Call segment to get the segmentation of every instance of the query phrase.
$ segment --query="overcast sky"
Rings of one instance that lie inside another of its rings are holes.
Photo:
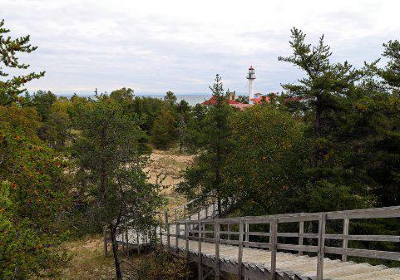
[[[46,89],[59,94],[72,93],[90,93],[96,88],[103,92],[122,87],[130,87],[141,93],[165,93],[168,89],[178,93],[206,93],[217,72],[222,76],[225,87],[240,92],[246,92],[246,71],[251,64],[255,67],[257,76],[255,83],[256,91],[264,93],[281,91],[280,84],[294,81],[302,75],[294,66],[278,61],[278,55],[289,55],[290,28],[295,26],[307,33],[309,42],[315,43],[321,34],[325,34],[326,42],[331,45],[335,62],[347,60],[357,66],[361,66],[364,60],[371,61],[379,57],[382,52],[382,43],[392,39],[400,39],[400,0],[367,1],[343,0],[330,1],[286,0],[273,1],[263,0],[222,1],[214,0],[130,0],[0,0],[0,18],[4,18],[13,36],[30,34],[32,43],[40,48],[35,52],[23,57],[35,70],[46,70],[46,77],[29,84],[29,90]]]

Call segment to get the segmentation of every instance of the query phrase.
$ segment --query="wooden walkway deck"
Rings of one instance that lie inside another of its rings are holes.
[[[388,268],[384,266],[374,266],[367,264],[357,264],[353,262],[345,262],[338,260],[324,259],[324,279],[339,280],[357,280],[355,279],[370,280],[376,279],[385,280],[400,280],[400,268]],[[277,279],[315,279],[317,267],[317,257],[299,256],[294,254],[277,252],[277,257],[276,267]],[[254,279],[270,279],[270,274],[271,252],[266,250],[251,248],[243,248],[243,257],[242,261],[244,269],[243,273],[243,277]],[[237,274],[238,266],[238,247],[230,245],[220,245],[220,264],[221,270],[230,273]],[[203,242],[201,245],[203,258],[202,262],[214,267],[215,255],[215,243]],[[198,261],[198,241],[189,241],[189,252],[192,260]],[[178,239],[179,243],[179,249],[182,253],[186,251],[186,239]],[[176,241],[174,237],[171,237],[171,248],[176,249]],[[167,238],[163,237],[163,243],[167,244]]]
[[[178,254],[198,263],[198,279],[225,279],[222,274],[227,273],[237,275],[238,279],[305,280],[320,280],[324,279],[337,280],[400,280],[400,268],[391,268],[381,265],[372,266],[366,263],[355,263],[347,260],[350,256],[385,260],[400,261],[400,251],[382,251],[349,247],[349,240],[355,240],[369,242],[385,242],[400,243],[400,233],[393,235],[358,235],[350,234],[350,225],[352,220],[373,219],[395,219],[400,222],[400,207],[392,207],[318,213],[305,213],[233,218],[217,218],[215,204],[201,209],[197,213],[189,215],[186,208],[184,218],[178,219],[176,212],[174,222],[169,222],[170,216],[165,212],[165,225],[156,229],[162,244]],[[120,235],[119,241],[131,243],[135,243],[137,234],[130,230]],[[342,223],[341,233],[326,233],[327,223],[334,221],[338,224]],[[281,231],[281,224],[295,224],[296,232]],[[340,256],[340,260],[326,258],[327,254]],[[336,248],[327,240],[336,240]],[[144,243],[145,237],[139,238],[140,243]]]

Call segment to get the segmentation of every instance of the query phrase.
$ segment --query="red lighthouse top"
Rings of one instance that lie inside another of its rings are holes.
[[[253,66],[250,66],[249,70],[254,70]]]

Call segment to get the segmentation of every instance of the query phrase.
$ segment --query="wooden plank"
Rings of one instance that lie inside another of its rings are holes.
[[[278,237],[293,237],[298,238],[302,237],[303,238],[314,239],[318,239],[319,235],[314,233],[301,233],[303,234],[297,233],[283,233],[279,232],[278,235]]]
[[[296,251],[303,250],[301,251],[308,252],[313,252],[317,253],[319,247],[317,246],[305,245],[287,244],[278,243],[277,245],[277,249],[281,250]]]
[[[238,271],[237,276],[238,274],[238,280],[243,280],[243,272],[242,274],[243,268],[243,248],[244,230],[244,221],[241,221],[239,225],[239,239],[238,258]]]
[[[189,227],[188,229],[189,225],[187,224],[185,224],[185,247],[187,258],[189,255]]]
[[[215,280],[220,280],[220,239],[220,232],[219,234],[220,229],[220,225],[217,221],[214,225],[214,230],[215,248],[215,255],[214,264],[215,274]]]
[[[319,237],[318,240],[318,246],[317,265],[317,280],[323,280],[323,274],[324,258],[325,238],[326,218],[326,213],[322,213],[324,214],[321,214],[320,219],[318,225],[319,225],[318,230]]]
[[[304,221],[301,221],[299,224],[299,241],[298,243],[301,247],[304,243],[304,239],[302,235],[304,234]],[[299,256],[303,255],[303,251],[301,250],[299,250],[298,253]]]
[[[198,262],[198,280],[203,280],[203,273],[202,256],[202,235],[201,231],[202,229],[202,225],[200,220],[199,218],[198,229],[199,227],[198,242],[198,257],[199,255]]]
[[[343,233],[344,237],[342,246],[344,250],[348,248],[348,244],[349,226],[350,219],[346,216],[344,220],[343,221]],[[344,252],[344,254],[342,254],[342,261],[347,261],[347,256]]]
[[[179,251],[179,237],[180,231],[179,233],[180,229],[180,223],[176,223],[176,227],[175,242],[175,246],[177,251]]]
[[[270,235],[269,231],[268,233],[266,232],[249,232],[249,236],[262,236],[269,237]]]
[[[399,261],[400,261],[400,252],[382,251],[365,249],[361,249],[349,248],[345,249],[337,247],[325,247],[325,252],[331,254],[336,254],[340,255],[345,254],[348,256],[363,257],[367,258],[380,259]]]
[[[170,248],[171,243],[170,228],[169,222],[168,219],[168,213],[166,210],[165,215],[165,224],[167,228],[167,244]]]
[[[246,247],[256,248],[265,249],[269,249],[271,248],[271,244],[270,243],[256,242],[245,242],[247,241],[243,242],[243,245]]]
[[[245,241],[248,242],[249,242],[249,236],[250,238],[249,232],[250,226],[246,221],[245,224]]]
[[[349,240],[366,241],[390,242],[399,243],[400,241],[400,236],[388,235],[356,235],[336,234],[326,234],[325,239]]]
[[[270,279],[272,280],[276,280],[276,269],[277,245],[277,238],[278,224],[278,220],[276,219],[271,223],[270,224],[270,231],[271,237],[270,235],[271,251],[271,267],[270,271],[271,275]]]

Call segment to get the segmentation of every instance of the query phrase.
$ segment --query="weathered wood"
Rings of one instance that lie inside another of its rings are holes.
[[[237,276],[238,274],[238,280],[242,280],[243,278],[243,272],[242,274],[243,268],[243,252],[244,226],[244,221],[241,221],[239,225],[239,229],[238,254],[238,271]]]
[[[168,213],[166,210],[165,215],[165,223],[167,231],[167,243],[169,247],[171,244],[170,228],[170,226],[168,218],[170,217],[168,217]]]
[[[270,272],[271,274],[270,279],[272,280],[276,280],[276,265],[277,259],[276,261],[277,255],[277,239],[278,225],[278,221],[276,218],[274,221],[270,223],[270,231],[271,257],[271,265]]]
[[[318,245],[317,266],[317,280],[323,280],[323,273],[324,259],[325,239],[326,216],[326,213],[324,213],[320,215],[320,216],[318,231],[319,238],[318,239]]]
[[[203,280],[203,273],[202,256],[202,235],[201,231],[202,229],[202,225],[199,217],[198,229],[199,227],[198,242],[198,276],[198,280]],[[200,217],[200,214],[199,215]]]
[[[215,271],[215,280],[220,280],[220,239],[220,232],[219,234],[220,229],[220,225],[217,221],[214,225],[214,231],[215,249],[214,269]]]
[[[364,258],[381,259],[399,261],[400,261],[400,253],[398,252],[383,251],[366,249],[361,249],[349,248],[345,249],[336,247],[331,247],[325,246],[325,252],[331,254],[336,254],[341,255],[346,254],[347,256],[364,257]]]
[[[301,247],[304,243],[304,239],[302,235],[303,233],[304,235],[304,223],[302,220],[299,224],[299,241],[298,243]],[[298,253],[299,256],[303,255],[303,251],[301,250],[299,250]]]
[[[245,232],[245,241],[248,242],[249,242],[250,234],[249,236],[250,227],[249,223],[245,222],[245,230],[244,228]],[[246,247],[248,247],[247,245]]]
[[[349,221],[350,221],[348,217],[345,217],[344,221],[343,219],[343,235],[344,235],[342,247],[344,248],[342,249],[346,249],[348,248],[348,244],[349,226]],[[347,261],[347,256],[346,254],[342,254],[342,261]]]
[[[180,223],[176,223],[176,227],[175,244],[176,250],[179,251],[179,243],[180,227]]]

